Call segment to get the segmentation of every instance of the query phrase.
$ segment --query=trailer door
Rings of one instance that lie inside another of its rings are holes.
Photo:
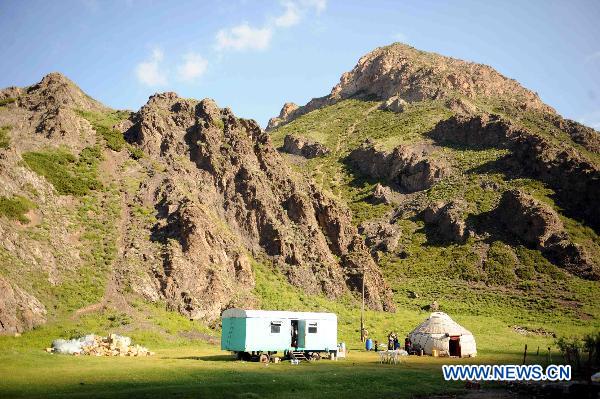
[[[306,346],[306,327],[307,325],[306,320],[298,320],[298,348],[303,348],[303,350]]]

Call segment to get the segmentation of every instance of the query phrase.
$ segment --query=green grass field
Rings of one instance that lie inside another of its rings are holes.
[[[537,337],[523,337],[501,331],[491,335],[485,326],[489,320],[483,319],[474,330],[478,335],[480,356],[469,359],[449,359],[413,356],[406,358],[398,365],[380,365],[376,353],[360,351],[358,342],[352,339],[348,358],[337,361],[322,360],[293,366],[288,362],[266,365],[233,360],[230,354],[202,341],[182,340],[175,342],[155,342],[156,355],[142,358],[118,358],[57,355],[45,353],[41,348],[27,348],[27,343],[37,342],[25,336],[20,337],[5,337],[0,340],[0,398],[75,398],[79,397],[94,398],[154,398],[159,397],[188,398],[310,398],[340,396],[349,398],[408,397],[438,393],[463,393],[463,384],[442,381],[441,364],[507,363],[520,364],[522,360],[522,345],[527,342],[530,348],[545,347],[551,340]],[[543,349],[541,356],[530,355],[528,363],[546,364],[546,357]],[[554,360],[559,354],[553,352]]]
[[[233,360],[229,353],[220,350],[218,344],[208,344],[205,337],[219,337],[220,331],[186,319],[179,314],[166,311],[161,304],[150,305],[141,301],[132,301],[137,313],[130,316],[111,310],[51,322],[19,337],[0,337],[0,398],[86,397],[93,398],[153,398],[157,397],[192,398],[315,398],[337,396],[352,398],[404,398],[442,393],[464,393],[463,384],[443,382],[440,365],[450,363],[521,364],[524,345],[529,347],[528,363],[545,365],[547,361],[547,347],[552,347],[552,361],[560,362],[561,358],[551,336],[521,335],[512,328],[514,324],[544,328],[561,336],[579,335],[599,328],[597,320],[575,320],[558,317],[553,321],[548,317],[532,323],[516,307],[507,306],[503,313],[491,305],[482,306],[478,314],[470,309],[456,309],[452,317],[475,334],[478,346],[478,357],[468,359],[454,359],[411,356],[398,365],[380,365],[376,353],[363,351],[358,332],[360,316],[358,302],[351,296],[332,301],[323,297],[304,294],[287,283],[281,275],[268,270],[267,266],[257,263],[253,266],[258,280],[255,293],[264,309],[286,309],[332,311],[338,314],[338,339],[347,343],[350,350],[348,358],[334,362],[325,360],[293,366],[287,362],[266,365]],[[92,332],[102,334],[114,332],[130,335],[134,341],[156,352],[155,356],[142,358],[73,356],[49,354],[43,351],[55,338],[80,336]],[[396,313],[366,311],[366,324],[372,338],[383,341],[388,331],[397,331],[401,338],[430,314],[416,307],[398,302],[399,308]],[[498,389],[496,385],[489,384],[486,389]],[[539,346],[540,356],[535,356]]]

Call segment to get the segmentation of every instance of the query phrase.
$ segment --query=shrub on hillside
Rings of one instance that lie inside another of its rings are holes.
[[[512,283],[516,280],[515,271],[518,264],[518,260],[516,256],[509,246],[498,241],[496,241],[489,248],[486,261],[484,263],[484,270],[487,275],[487,282],[492,284],[505,285]]]
[[[95,147],[89,147],[82,150],[79,159],[65,149],[55,149],[38,152],[28,152],[23,154],[23,158],[29,168],[38,174],[45,177],[54,187],[59,194],[66,195],[82,196],[87,194],[91,190],[95,190],[101,188],[101,184],[97,177],[97,164],[101,158],[101,153],[99,148]]]
[[[129,146],[129,150],[130,156],[132,159],[138,160],[144,157],[144,153],[143,150],[137,147],[131,146]]]
[[[0,99],[0,107],[5,106],[12,103],[16,102],[17,99],[16,98],[8,97],[10,98]]]
[[[114,125],[127,117],[129,113],[125,111],[116,111],[104,113],[80,110],[76,112],[88,121],[96,131],[104,140],[108,148],[118,152],[122,150],[126,143],[124,137],[123,133],[113,128]]]
[[[29,210],[36,207],[35,203],[28,199],[24,197],[20,196],[14,196],[10,198],[2,196],[0,199],[0,215],[7,217],[10,219],[17,220],[23,223],[29,222],[29,219],[25,215]]]
[[[10,139],[8,135],[8,133],[11,128],[10,126],[1,126],[0,129],[0,148],[3,149],[8,149],[10,145]]]

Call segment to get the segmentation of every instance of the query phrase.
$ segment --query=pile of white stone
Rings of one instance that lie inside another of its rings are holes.
[[[122,336],[115,334],[111,334],[107,337],[103,337],[98,335],[91,334],[83,337],[68,340],[60,339],[54,340],[51,347],[45,349],[50,353],[68,354],[78,356],[78,355],[101,356],[150,356],[155,354],[144,347],[139,345],[132,345],[132,341],[130,337]]]

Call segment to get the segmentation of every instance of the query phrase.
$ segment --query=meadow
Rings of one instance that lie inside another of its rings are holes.
[[[336,361],[322,360],[295,366],[287,362],[266,365],[259,363],[234,360],[229,353],[201,340],[180,340],[176,342],[155,342],[156,355],[148,357],[95,357],[46,354],[41,348],[18,344],[14,346],[19,340],[32,341],[26,334],[21,337],[5,337],[0,340],[0,398],[132,398],[170,397],[175,398],[308,398],[342,396],[348,398],[404,398],[445,393],[461,394],[465,391],[462,383],[442,381],[441,364],[507,363],[522,364],[522,344],[546,346],[550,340],[537,337],[521,337],[513,333],[506,337],[485,334],[484,321],[475,329],[480,346],[478,358],[456,359],[410,356],[397,365],[383,365],[378,363],[378,357],[375,353],[362,351],[357,340],[351,340],[348,358]],[[540,356],[530,355],[527,363],[546,364],[546,353],[542,350]],[[496,385],[485,385],[483,389],[498,389]],[[553,352],[554,359],[558,359],[558,354]]]
[[[363,351],[359,336],[360,313],[357,299],[350,296],[333,301],[323,297],[307,295],[292,287],[278,274],[268,270],[264,264],[256,263],[254,267],[258,283],[254,293],[261,301],[261,308],[332,311],[338,314],[338,340],[346,342],[349,349],[348,358],[336,361],[322,360],[295,366],[287,362],[269,365],[234,360],[230,353],[219,350],[219,326],[210,327],[165,310],[162,304],[151,305],[140,301],[131,301],[137,312],[131,316],[114,309],[54,321],[17,337],[0,337],[0,398],[163,398],[315,398],[341,396],[348,398],[397,398],[424,397],[435,394],[459,395],[467,392],[463,383],[443,381],[441,370],[442,364],[522,364],[524,344],[530,348],[526,363],[544,365],[563,361],[552,336],[533,332],[524,335],[513,328],[527,313],[508,305],[502,314],[480,301],[480,314],[458,309],[452,317],[475,334],[478,346],[478,357],[459,359],[410,356],[397,365],[380,365],[376,353]],[[57,337],[69,338],[92,332],[102,334],[113,332],[125,334],[157,353],[149,357],[95,357],[48,354],[43,350]],[[383,341],[388,331],[397,331],[401,338],[430,314],[418,307],[397,302],[398,310],[394,313],[367,311],[365,317],[371,338]],[[526,329],[541,328],[561,336],[577,335],[599,329],[596,319],[579,321],[558,317],[554,322],[544,318],[537,323],[521,323]],[[496,384],[484,384],[484,389],[497,391],[501,387]],[[547,347],[551,347],[551,358],[548,357]]]

